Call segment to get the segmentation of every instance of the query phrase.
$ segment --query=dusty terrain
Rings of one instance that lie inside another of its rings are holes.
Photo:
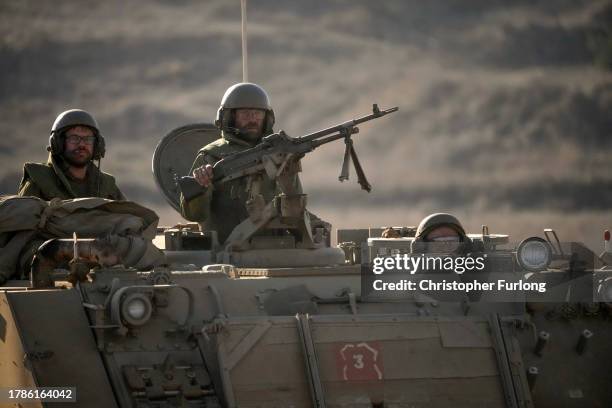
[[[600,251],[602,229],[612,227],[612,73],[598,62],[598,43],[612,35],[612,1],[341,1],[279,1],[249,0],[250,79],[264,86],[270,93],[280,128],[295,136],[369,112],[373,101],[384,107],[399,105],[400,113],[363,126],[354,143],[374,190],[368,196],[354,181],[338,184],[343,145],[325,147],[304,160],[302,179],[313,211],[339,226],[414,225],[429,212],[452,211],[474,232],[487,223],[492,231],[511,233],[517,240],[548,227],[556,228],[563,240],[581,240]],[[151,174],[151,154],[160,138],[178,125],[212,120],[225,87],[241,80],[240,1],[9,1],[0,4],[0,194],[15,193],[23,161],[43,161],[50,125],[58,113],[70,107],[81,107],[94,112],[107,139],[108,152],[102,169],[116,175],[127,197],[156,209],[165,225],[181,220],[159,195]]]

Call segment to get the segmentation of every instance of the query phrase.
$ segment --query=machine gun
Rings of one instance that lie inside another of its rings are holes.
[[[398,106],[381,111],[377,104],[373,104],[372,113],[343,123],[296,138],[290,137],[283,131],[266,136],[258,145],[240,152],[225,157],[213,165],[213,183],[222,183],[265,170],[272,178],[281,173],[285,166],[289,157],[295,157],[300,158],[320,146],[344,138],[346,146],[341,173],[339,177],[340,182],[349,179],[349,165],[351,158],[354,164],[359,183],[363,189],[369,192],[371,187],[363,171],[352,143],[351,136],[359,132],[357,125],[386,115],[398,111]],[[204,193],[205,189],[192,176],[185,176],[179,178],[177,183],[184,197],[188,201]],[[275,162],[285,159],[280,166],[273,166],[271,171],[270,163]]]

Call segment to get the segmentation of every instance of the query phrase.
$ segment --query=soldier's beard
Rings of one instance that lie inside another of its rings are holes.
[[[245,139],[249,140],[247,141],[255,142],[261,139],[262,135],[261,131],[249,130],[245,129],[241,131],[241,133]]]
[[[263,134],[263,126],[258,126],[258,122],[248,122],[244,127],[240,128],[240,133],[242,137],[249,141],[254,142],[260,140]]]
[[[75,149],[73,150],[65,151],[64,155],[64,159],[70,166],[78,168],[83,168],[87,166],[91,160],[93,155],[88,151],[84,149]],[[82,154],[83,151],[86,154]]]

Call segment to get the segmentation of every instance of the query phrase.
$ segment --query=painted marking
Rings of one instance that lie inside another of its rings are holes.
[[[336,362],[339,376],[346,381],[379,381],[383,379],[383,370],[381,354],[380,355],[381,345],[377,342],[362,342],[358,343],[351,343],[339,344],[336,355]]]

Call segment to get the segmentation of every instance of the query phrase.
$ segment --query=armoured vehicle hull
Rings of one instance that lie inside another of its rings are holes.
[[[362,293],[364,262],[357,264],[263,268],[246,265],[199,265],[197,256],[192,264],[173,264],[146,272],[117,267],[92,269],[88,280],[71,288],[26,289],[23,282],[13,281],[0,292],[3,324],[1,347],[3,387],[76,386],[78,406],[250,406],[254,407],[365,406],[511,406],[605,406],[612,400],[609,365],[612,352],[608,337],[610,330],[610,308],[607,302],[554,302],[448,299],[438,300],[422,292],[369,298]],[[389,241],[370,238],[370,250],[377,245],[407,245],[404,237]],[[516,253],[495,249],[489,256],[516,257]],[[249,260],[266,257],[265,250],[252,250]],[[572,271],[552,268],[539,274],[566,274]],[[364,231],[340,231],[346,236]],[[593,334],[583,340],[585,329]],[[539,339],[547,332],[547,342]],[[171,230],[166,236],[178,237]]]
[[[597,256],[579,244],[561,244],[552,230],[546,230],[546,240],[532,239],[513,246],[507,236],[483,233],[467,236],[470,256],[487,258],[488,269],[479,275],[417,271],[410,273],[390,266],[384,274],[389,283],[416,284],[417,290],[372,291],[375,280],[384,278],[374,272],[375,259],[425,259],[431,255],[414,238],[415,227],[395,228],[394,238],[382,238],[382,228],[337,231],[337,247],[330,247],[314,232],[306,245],[290,235],[253,236],[240,247],[221,246],[213,232],[200,232],[196,225],[181,225],[171,228],[160,228],[155,243],[165,251],[165,264],[143,272],[120,265],[94,265],[83,262],[80,244],[74,251],[74,259],[44,265],[45,279],[40,279],[41,269],[34,266],[30,281],[9,281],[0,290],[0,388],[75,387],[77,402],[7,401],[32,406],[135,407],[532,407],[603,407],[612,404],[611,370],[612,271],[609,252]],[[177,177],[187,174],[190,161],[175,150],[179,145],[190,151],[216,136],[210,125],[191,125],[170,133],[154,154],[156,180],[173,208],[178,208]],[[509,295],[500,290],[442,291],[419,287],[420,282],[496,282],[501,279],[530,284],[548,283],[548,293],[518,291]],[[292,226],[281,199],[276,221]],[[66,247],[67,241],[45,248]]]

